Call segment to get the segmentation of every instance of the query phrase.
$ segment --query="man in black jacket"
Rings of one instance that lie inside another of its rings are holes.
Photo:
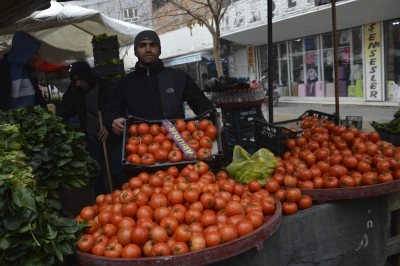
[[[215,110],[214,105],[204,94],[191,77],[184,72],[180,70],[165,67],[159,57],[161,53],[161,46],[159,37],[156,32],[150,30],[146,30],[141,32],[136,36],[134,44],[135,54],[138,59],[134,71],[128,74],[118,81],[111,94],[107,110],[106,125],[111,127],[113,131],[116,135],[122,135],[126,116],[131,115],[149,120],[158,120],[165,119],[184,118],[184,108],[183,103],[186,101],[195,114],[200,114],[207,111]]]
[[[74,116],[79,115],[81,129],[86,135],[87,147],[90,154],[95,160],[99,162],[102,168],[100,175],[96,178],[95,191],[95,195],[110,193],[111,191],[107,189],[108,185],[106,173],[106,164],[103,147],[103,142],[107,143],[107,152],[110,165],[111,173],[115,183],[118,183],[118,177],[122,175],[121,154],[120,150],[122,144],[119,139],[110,135],[107,129],[100,123],[100,119],[103,121],[108,98],[113,85],[111,81],[103,79],[92,70],[87,62],[80,61],[72,64],[70,70],[71,83],[68,90],[67,95],[63,95],[63,100],[58,113],[65,121]]]

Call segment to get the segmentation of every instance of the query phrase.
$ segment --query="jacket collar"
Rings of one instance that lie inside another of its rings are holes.
[[[158,60],[157,64],[154,66],[150,68],[146,68],[139,66],[139,62],[138,61],[135,65],[135,69],[134,71],[139,74],[146,74],[151,75],[149,74],[160,72],[164,67],[163,62],[160,60]]]

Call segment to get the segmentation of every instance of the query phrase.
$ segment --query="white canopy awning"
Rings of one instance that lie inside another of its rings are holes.
[[[147,28],[130,23],[114,19],[94,10],[75,6],[63,5],[57,2],[52,1],[49,9],[35,12],[30,16],[17,21],[13,24],[5,27],[0,28],[0,51],[9,48],[13,34],[17,31],[22,30],[28,32],[42,41],[42,46],[39,52],[42,57],[50,61],[80,60],[88,58],[93,56],[93,50],[91,42],[93,37],[102,34],[117,35],[120,46],[125,46],[133,44],[135,36],[141,31]]]

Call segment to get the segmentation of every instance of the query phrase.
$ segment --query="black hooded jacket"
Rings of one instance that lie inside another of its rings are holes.
[[[74,87],[72,83],[71,83],[66,93],[64,93],[62,101],[57,108],[58,114],[61,117],[66,121],[77,114],[79,117],[81,129],[84,133],[95,132],[96,135],[99,128],[88,128],[90,123],[89,123],[87,115],[87,110],[89,103],[87,101],[84,90],[79,88]],[[109,97],[110,91],[113,86],[113,82],[103,79],[99,76],[94,73],[92,78],[88,80],[90,84],[90,89],[93,89],[93,87],[98,86],[98,99],[90,99],[97,102],[96,106],[98,111],[101,111],[103,120],[105,119],[104,117],[107,101]],[[95,124],[98,124],[98,116],[94,119],[96,120]]]
[[[6,111],[12,107],[12,82],[26,78],[29,79],[35,92],[34,99],[35,104],[39,105],[46,108],[45,101],[38,85],[38,77],[33,67],[29,63],[30,59],[40,47],[40,42],[34,37],[24,32],[19,31],[14,34],[12,42],[12,47],[9,53],[5,54],[0,61],[0,110]],[[25,73],[27,77],[23,77]],[[23,96],[19,96],[19,98],[23,98]],[[25,106],[24,104],[19,106]]]
[[[185,100],[196,115],[215,109],[214,105],[204,94],[191,77],[183,71],[176,69],[165,67],[160,59],[158,64],[151,68],[141,68],[137,62],[134,71],[128,74],[117,82],[116,86],[112,91],[108,104],[106,120],[106,126],[111,127],[113,120],[120,117],[124,117],[131,115],[148,120],[154,120],[184,118],[184,108],[183,104]]]

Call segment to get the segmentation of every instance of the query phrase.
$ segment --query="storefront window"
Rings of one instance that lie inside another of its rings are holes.
[[[335,96],[334,72],[334,59],[332,37],[331,33],[321,35],[311,36],[274,44],[273,49],[274,83],[278,84],[282,96],[319,97],[331,97]],[[361,28],[356,28],[338,32],[337,40],[338,44],[337,59],[338,57],[338,73],[339,97],[363,97],[363,88],[362,33]],[[259,47],[260,56],[259,67],[263,72],[267,67],[267,44]]]
[[[385,60],[386,64],[386,69],[387,85],[386,96],[388,99],[400,101],[400,18],[398,19],[385,22],[385,33],[386,39],[385,41],[386,45],[385,50],[387,51]]]

